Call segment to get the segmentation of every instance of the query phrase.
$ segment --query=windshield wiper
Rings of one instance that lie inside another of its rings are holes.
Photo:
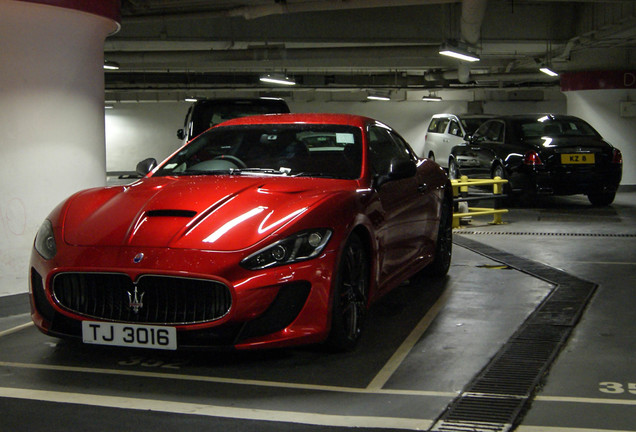
[[[283,175],[289,175],[289,170],[281,168],[282,169],[262,168],[257,168],[251,167],[249,168],[244,168],[232,169],[231,172],[233,174],[262,174]]]
[[[166,175],[177,176],[200,175],[224,175],[231,174],[231,170],[226,169],[224,170],[187,170],[179,172],[173,172]]]
[[[337,179],[348,178],[345,176],[339,176],[332,174],[325,173],[319,172],[298,172],[300,173],[295,173],[294,172],[293,177],[311,177],[330,178]]]

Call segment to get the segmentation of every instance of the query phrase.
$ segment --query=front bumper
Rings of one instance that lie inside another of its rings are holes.
[[[54,288],[55,275],[80,274],[112,274],[125,275],[134,285],[148,275],[185,280],[208,281],[226,287],[231,299],[229,310],[217,318],[203,322],[185,322],[181,320],[164,323],[148,322],[153,325],[170,325],[177,329],[178,347],[231,347],[243,349],[313,343],[325,340],[329,330],[329,298],[335,260],[333,252],[324,252],[321,256],[309,261],[257,271],[245,270],[237,265],[244,254],[204,252],[206,251],[141,248],[89,248],[64,246],[53,260],[46,261],[33,251],[31,262],[30,289],[33,321],[41,331],[51,336],[77,338],[82,338],[81,321],[92,320],[145,324],[144,320],[129,314],[120,319],[87,312],[86,308],[70,306],[68,301],[61,301],[59,294]],[[133,258],[142,252],[146,258],[142,263],[134,263]],[[75,295],[79,299],[86,297],[86,292]],[[146,296],[152,296],[152,290],[145,289]],[[122,303],[129,304],[125,297]]]

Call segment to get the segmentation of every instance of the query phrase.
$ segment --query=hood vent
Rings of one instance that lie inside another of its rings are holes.
[[[196,211],[189,210],[167,209],[162,210],[151,210],[146,213],[146,217],[177,217],[190,218],[194,217],[197,213]]]

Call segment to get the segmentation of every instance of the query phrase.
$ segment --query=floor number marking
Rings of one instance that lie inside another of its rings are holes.
[[[167,362],[162,360],[150,358],[139,356],[132,356],[125,360],[120,361],[117,363],[121,366],[139,366],[147,368],[156,368],[175,369],[179,369],[188,362],[184,361],[175,361]]]
[[[603,393],[610,394],[623,394],[627,393],[631,394],[636,395],[636,383],[629,383],[625,384],[618,382],[599,382],[599,391]]]

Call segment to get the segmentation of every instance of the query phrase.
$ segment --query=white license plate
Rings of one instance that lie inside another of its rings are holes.
[[[82,328],[83,342],[89,344],[93,344],[117,346],[147,348],[170,350],[177,350],[177,341],[176,328],[172,327],[129,324],[100,322],[86,321],[82,321]]]

